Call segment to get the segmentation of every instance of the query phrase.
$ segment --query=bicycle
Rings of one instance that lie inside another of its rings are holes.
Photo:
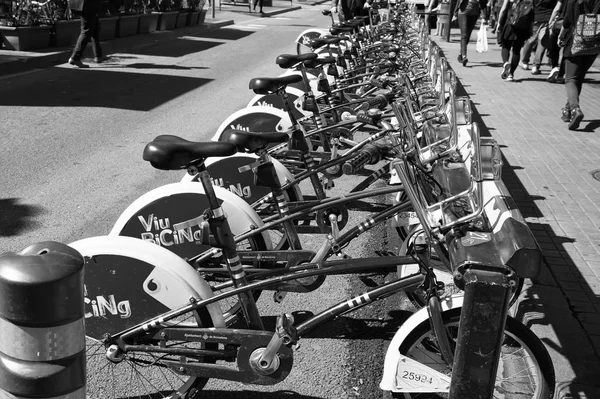
[[[433,270],[426,265],[426,257],[399,256],[388,263],[385,257],[377,260],[347,259],[301,265],[284,269],[275,277],[248,283],[239,259],[227,221],[203,164],[205,158],[233,153],[236,149],[232,143],[191,143],[163,136],[146,146],[145,158],[159,169],[176,170],[185,166],[193,174],[199,173],[211,205],[202,224],[212,232],[218,245],[225,251],[229,271],[236,288],[214,296],[206,284],[186,263],[165,249],[142,241],[123,237],[102,237],[83,240],[71,245],[86,257],[86,294],[92,309],[86,328],[87,342],[97,350],[88,352],[88,391],[92,396],[100,384],[102,398],[123,397],[123,393],[143,397],[136,389],[145,389],[144,395],[159,392],[164,397],[198,397],[208,378],[221,378],[249,383],[272,384],[283,380],[291,370],[293,353],[290,347],[306,332],[340,315],[400,291],[420,286],[427,279],[430,287],[438,287]],[[447,392],[449,378],[447,374],[453,349],[456,317],[463,299],[455,296],[440,302],[436,288],[429,288],[428,306],[409,318],[393,339],[386,360],[381,388],[401,394],[427,389],[431,392]],[[276,332],[265,332],[251,292],[274,284],[322,275],[371,271],[376,268],[393,270],[401,260],[422,265],[420,272],[389,282],[361,295],[332,307],[295,326],[287,315],[278,316]],[[547,398],[553,384],[553,373],[547,352],[537,337],[516,322],[509,320],[503,344],[506,354],[503,364],[514,366],[529,365],[533,371],[523,389],[529,388],[534,397]],[[215,303],[238,294],[249,329],[227,329]],[[123,288],[130,293],[126,302],[103,296]],[[419,362],[422,355],[434,360],[435,367]],[[122,273],[129,277],[127,286],[116,284]],[[467,218],[450,222],[454,226],[469,222]],[[500,390],[506,392],[507,383],[499,379]],[[419,369],[418,380],[408,370]],[[524,380],[513,374],[521,386]],[[118,310],[132,310],[119,315]],[[149,302],[150,297],[162,303]],[[111,310],[101,315],[100,309]],[[141,386],[132,381],[145,381]],[[429,318],[435,321],[432,329]],[[100,317],[92,317],[95,310]]]

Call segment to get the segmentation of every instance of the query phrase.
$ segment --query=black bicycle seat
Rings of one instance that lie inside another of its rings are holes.
[[[290,84],[296,83],[302,81],[302,76],[298,75],[289,75],[281,77],[273,78],[253,78],[249,83],[249,88],[253,90],[257,94],[270,94],[274,93]]]
[[[270,143],[281,143],[286,142],[289,138],[288,133],[272,132],[251,132],[235,129],[226,129],[223,133],[220,139],[221,141],[231,143],[236,145],[238,151],[253,153],[266,148]]]
[[[302,62],[314,59],[318,57],[318,55],[314,53],[308,53],[306,54],[297,55],[295,54],[282,54],[278,56],[276,60],[276,64],[280,66],[281,68],[286,69],[290,68],[299,63]]]
[[[312,60],[305,61],[304,64],[307,68],[315,68],[321,65],[331,64],[336,62],[336,58],[329,56],[321,58],[316,58]]]
[[[177,136],[169,135],[161,135],[156,137],[153,141],[147,144],[143,152],[143,159],[150,162],[153,167],[162,170],[177,170],[187,168],[190,164],[197,163],[202,163],[207,157],[216,157],[234,155],[237,151],[236,145],[225,142],[194,142],[186,140]]]

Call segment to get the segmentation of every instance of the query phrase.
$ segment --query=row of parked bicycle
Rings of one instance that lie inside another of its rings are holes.
[[[209,377],[255,384],[275,384],[286,378],[292,367],[293,347],[303,335],[343,314],[399,292],[405,292],[418,309],[396,332],[385,355],[381,388],[399,397],[458,397],[457,381],[465,383],[464,367],[470,360],[462,348],[482,350],[464,337],[483,334],[464,322],[465,317],[478,319],[485,311],[473,306],[470,278],[478,273],[500,274],[507,299],[489,305],[498,312],[497,337],[483,336],[494,350],[489,361],[493,378],[484,384],[491,398],[551,398],[554,388],[554,369],[544,345],[525,325],[505,315],[520,293],[523,279],[538,274],[541,257],[539,248],[501,181],[501,154],[494,140],[480,137],[478,125],[471,120],[469,99],[456,97],[456,79],[439,48],[431,42],[418,17],[403,1],[389,7],[386,20],[369,17],[332,25],[329,32],[311,29],[298,36],[298,54],[281,54],[275,62],[286,71],[278,77],[252,79],[248,85],[256,95],[247,107],[226,119],[211,142],[195,142],[171,135],[158,136],[144,148],[143,158],[160,170],[186,170],[184,179],[144,194],[125,210],[108,236],[88,238],[69,244],[85,257],[87,397],[107,399],[129,397],[198,398]],[[289,314],[279,315],[275,331],[266,331],[256,302],[263,291],[272,291],[276,301],[282,301],[288,292],[307,293],[317,290],[328,275],[372,273],[394,273],[398,277],[296,323]],[[357,236],[388,221],[397,227],[399,254],[352,258],[343,251]],[[395,199],[363,221],[349,220],[348,203],[384,195]],[[345,174],[366,175],[351,191],[332,198],[325,193]],[[323,244],[314,252],[303,247],[301,236],[306,232],[322,234]]]

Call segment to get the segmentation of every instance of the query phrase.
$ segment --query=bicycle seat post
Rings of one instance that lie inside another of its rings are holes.
[[[210,213],[209,224],[211,232],[218,246],[223,250],[229,274],[236,288],[248,285],[248,282],[236,249],[236,245],[232,231],[214,190],[211,178],[207,170],[203,160],[196,162],[188,167],[188,174],[197,175],[204,189],[210,208]],[[239,295],[241,307],[248,324],[248,328],[255,329],[264,330],[264,326],[255,302],[250,291]]]

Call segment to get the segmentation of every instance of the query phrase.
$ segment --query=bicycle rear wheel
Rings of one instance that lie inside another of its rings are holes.
[[[189,399],[198,398],[200,392],[207,383],[208,378],[191,377],[177,374],[165,365],[164,361],[180,361],[180,355],[169,355],[158,353],[126,353],[124,359],[117,364],[107,360],[105,344],[91,337],[86,337],[87,385],[87,399],[162,398],[178,399],[184,397]],[[182,317],[181,321],[187,323],[193,322],[199,327],[212,327],[213,323],[207,311],[194,312],[187,317]],[[192,349],[217,349],[205,344],[186,342],[169,342],[169,347]],[[153,346],[158,346],[159,342],[154,339],[143,343]],[[194,361],[207,362],[206,358],[193,358]]]
[[[547,399],[552,398],[555,381],[554,370],[550,356],[540,339],[523,324],[508,316],[501,349],[501,356],[498,369],[494,394],[493,398],[512,399]],[[427,319],[419,325],[404,341],[399,349],[401,353],[447,375],[451,375],[451,369],[442,359],[435,335],[431,329],[430,323]],[[460,313],[460,309],[455,309],[443,313],[444,324],[451,340],[455,342],[457,337]],[[448,398],[447,394],[433,393],[393,393],[394,398]]]

